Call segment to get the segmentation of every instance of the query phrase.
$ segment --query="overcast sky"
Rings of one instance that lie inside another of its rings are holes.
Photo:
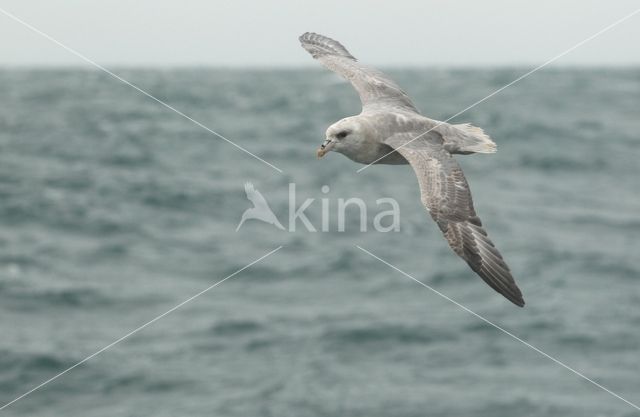
[[[8,11],[101,64],[109,66],[166,66],[189,65],[226,66],[310,66],[315,65],[298,45],[297,36],[306,31],[315,31],[338,39],[363,62],[385,66],[448,66],[537,65],[556,55],[640,7],[640,1],[542,0],[538,1],[490,0],[444,1],[408,0],[379,1],[369,0],[263,1],[179,0],[0,0],[0,8]],[[0,13],[0,65],[87,65],[73,55]],[[559,60],[557,65],[640,65],[640,13]]]

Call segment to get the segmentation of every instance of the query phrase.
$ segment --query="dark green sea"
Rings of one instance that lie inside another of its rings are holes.
[[[454,119],[483,127],[499,145],[496,155],[458,156],[470,183],[478,214],[510,266],[528,304],[521,310],[483,283],[450,249],[422,206],[414,174],[408,166],[374,166],[356,174],[359,165],[334,152],[320,161],[314,156],[328,124],[360,111],[359,100],[350,87],[323,70],[119,69],[115,73],[281,169],[282,174],[101,71],[0,69],[0,407],[277,247],[282,249],[6,408],[0,416],[72,416],[389,417],[640,416],[640,412],[359,250],[363,247],[632,402],[640,401],[640,69],[623,69],[543,69]],[[395,198],[401,207],[400,232],[360,232],[358,211],[351,212],[341,233],[331,217],[329,231],[285,230],[251,219],[235,232],[242,213],[250,206],[243,187],[248,180],[263,194],[282,223],[287,223],[289,183],[295,183],[298,202],[314,198],[307,217],[318,226],[322,197],[335,209],[336,199],[357,197],[373,204],[378,198]],[[442,121],[528,71],[521,69],[418,69],[389,71],[426,115]]]

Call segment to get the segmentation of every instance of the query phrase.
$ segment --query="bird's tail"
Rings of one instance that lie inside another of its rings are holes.
[[[450,127],[456,130],[454,143],[455,147],[454,153],[461,153],[465,154],[470,153],[495,153],[497,150],[497,146],[485,132],[480,128],[467,123],[452,125]]]

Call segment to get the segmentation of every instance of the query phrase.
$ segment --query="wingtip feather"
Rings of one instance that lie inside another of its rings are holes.
[[[339,42],[326,36],[313,32],[305,32],[298,38],[303,48],[306,50],[315,58],[325,55],[337,55],[356,60],[354,56],[350,54],[348,50]]]

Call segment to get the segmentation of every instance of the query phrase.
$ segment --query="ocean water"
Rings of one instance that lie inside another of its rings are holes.
[[[360,111],[358,99],[349,86],[323,70],[160,70],[120,69],[116,73],[283,170],[278,172],[111,77],[95,70],[0,70],[0,404],[7,403],[277,247],[282,249],[6,408],[0,416],[292,416],[488,416],[638,416],[640,412],[357,249],[363,247],[632,402],[640,405],[640,69],[625,69],[549,69],[538,72],[455,119],[483,127],[499,145],[496,155],[458,156],[472,188],[477,211],[513,271],[528,304],[520,310],[485,285],[450,250],[420,203],[416,180],[408,166],[374,166],[356,174],[357,165],[337,153],[318,161],[314,155],[329,123]],[[443,120],[522,74],[526,69],[465,70],[397,69],[390,72],[427,116]],[[252,181],[285,226],[289,211],[288,188],[295,183],[297,204],[312,197],[309,219],[319,229],[322,198],[330,207],[329,231],[308,232],[300,222],[295,232],[250,219],[236,232],[243,211],[250,207],[243,184]],[[357,197],[368,203],[369,224],[379,198],[395,198],[401,207],[399,232],[360,231],[358,211],[348,211],[344,233],[339,231],[334,215],[339,198]]]

